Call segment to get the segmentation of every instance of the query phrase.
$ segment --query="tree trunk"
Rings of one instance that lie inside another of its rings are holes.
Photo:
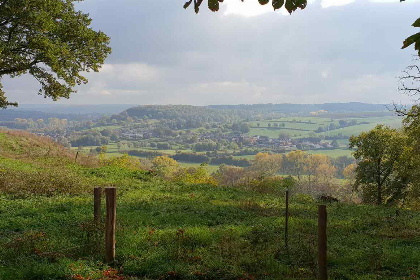
[[[382,187],[379,183],[377,189],[377,205],[381,205],[382,203]]]

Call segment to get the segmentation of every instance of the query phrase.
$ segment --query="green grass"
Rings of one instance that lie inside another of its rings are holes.
[[[290,117],[269,121],[261,121],[259,129],[257,126],[257,122],[250,122],[249,124],[251,128],[249,134],[250,135],[268,136],[272,138],[277,138],[280,132],[288,133],[290,135],[294,138],[300,138],[307,137],[312,133],[320,126],[325,126],[331,123],[338,123],[339,119],[335,119],[316,117]],[[365,131],[371,130],[378,124],[382,124],[397,128],[401,126],[401,118],[396,116],[389,116],[385,117],[354,118],[348,118],[350,119],[355,119],[359,122],[368,122],[368,124],[361,124],[333,130],[328,132],[318,133],[316,135],[336,135],[341,132],[345,136],[349,137],[353,135],[357,135]],[[278,127],[267,127],[270,122],[272,126],[275,122],[279,124],[284,123],[285,127],[284,128]],[[292,121],[296,119],[296,123]]]
[[[194,167],[196,168],[200,166],[200,164],[198,163],[192,163],[182,162],[178,162],[180,166],[185,168]],[[204,167],[210,174],[217,171],[219,169],[219,165],[205,165]]]
[[[305,195],[293,194],[290,199],[289,248],[283,246],[284,212],[284,191],[272,189],[257,191],[216,186],[174,183],[161,180],[144,171],[116,166],[91,166],[74,163],[71,156],[60,156],[52,150],[62,151],[52,143],[49,149],[36,137],[9,135],[0,132],[0,170],[6,169],[17,174],[32,172],[45,173],[43,180],[68,173],[89,185],[82,184],[83,189],[76,193],[55,192],[31,193],[41,182],[28,186],[27,193],[18,196],[1,190],[0,197],[0,280],[39,279],[111,279],[104,276],[112,266],[120,274],[134,279],[315,279],[317,271],[317,202]],[[413,275],[420,275],[420,212],[400,209],[397,216],[395,208],[335,203],[328,205],[328,269],[330,279],[413,279]],[[116,186],[118,190],[116,245],[116,261],[110,265],[103,263],[103,225],[95,226],[93,222],[93,199],[90,188],[97,186]],[[13,178],[8,183],[17,184],[21,178]],[[0,175],[0,185],[5,184]]]
[[[177,185],[160,182],[150,182],[139,184],[119,193],[117,213],[117,253],[116,266],[135,279],[162,279],[174,274],[180,279],[237,279],[247,277],[259,279],[314,279],[316,271],[316,203],[304,196],[291,197],[290,240],[288,254],[282,243],[284,223],[283,213],[284,209],[283,198],[276,195],[201,185]],[[58,196],[52,197],[35,197],[28,199],[13,199],[2,197],[0,207],[1,252],[0,279],[63,279],[79,273],[86,277],[105,269],[102,259],[103,253],[95,244],[102,244],[101,233],[92,226],[92,196],[85,195],[73,197]],[[397,218],[394,209],[340,204],[328,205],[328,252],[329,274],[331,279],[378,279],[409,279],[411,273],[419,273],[418,264],[420,260],[420,213],[405,211]]]

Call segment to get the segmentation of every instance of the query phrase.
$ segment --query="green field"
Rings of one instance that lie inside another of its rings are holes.
[[[168,182],[151,175],[147,172],[117,164],[102,166],[82,155],[80,160],[84,165],[74,163],[74,154],[57,146],[51,141],[32,136],[10,135],[0,131],[0,280],[52,279],[119,279],[116,274],[129,280],[142,279],[315,279],[317,272],[317,202],[309,196],[293,193],[290,200],[289,246],[285,247],[283,242],[284,218],[284,189],[261,186],[257,189],[236,188]],[[395,208],[334,203],[328,205],[328,270],[330,279],[411,279],[420,273],[420,212],[400,209],[397,216]],[[93,222],[92,186],[117,186],[116,261],[110,264],[104,263],[103,240],[103,225],[96,226]]]
[[[287,133],[294,138],[300,138],[307,137],[312,133],[320,126],[328,125],[331,123],[338,123],[338,119],[323,118],[317,117],[290,117],[269,121],[261,121],[259,129],[257,126],[257,122],[250,122],[249,124],[251,128],[249,134],[250,135],[268,136],[271,138],[277,138],[280,133]],[[355,118],[350,118],[361,122],[368,122],[368,124],[360,124],[343,128],[336,129],[326,132],[317,133],[316,135],[322,135],[326,136],[335,135],[341,133],[345,136],[349,137],[353,135],[357,135],[364,131],[372,130],[377,124],[382,124],[397,128],[401,126],[401,118],[396,116],[387,116],[385,117]],[[284,123],[286,127],[268,127],[268,123],[272,124],[276,123],[280,124]]]

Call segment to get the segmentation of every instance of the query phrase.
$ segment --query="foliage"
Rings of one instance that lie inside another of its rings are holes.
[[[159,176],[160,176],[164,178],[172,178],[175,172],[179,169],[179,165],[178,162],[171,158],[167,156],[158,156],[154,158],[152,162],[153,168]]]
[[[208,157],[205,155],[194,153],[182,153],[180,152],[173,155],[170,157],[174,159],[174,160],[181,161],[191,162],[203,164],[201,163],[207,163],[210,161],[209,157]]]
[[[297,151],[292,151],[287,154],[286,158],[289,164],[289,169],[288,171],[293,175],[298,177],[298,180],[300,180],[300,177],[304,171],[305,166],[305,160],[307,156],[306,152],[299,150],[295,150]]]
[[[105,158],[104,153],[101,153],[99,156],[101,165],[110,166],[112,166],[123,169],[137,170],[142,168],[141,162],[137,159],[131,157],[127,154],[122,155],[124,156],[118,157]]]
[[[417,33],[412,35],[405,39],[403,43],[402,49],[406,48],[411,45],[414,44],[414,49],[418,51],[418,55],[420,58],[420,32]],[[419,18],[411,25],[414,27],[420,28],[420,18]]]
[[[350,148],[356,148],[354,156],[358,161],[358,165],[356,169],[355,189],[362,189],[363,199],[367,202],[374,202],[379,205],[390,203],[403,198],[408,187],[409,181],[409,174],[403,170],[405,166],[402,159],[409,149],[406,145],[407,141],[406,136],[399,131],[379,124],[375,129],[350,138]]]
[[[258,178],[263,178],[275,175],[281,168],[283,159],[282,155],[277,154],[273,155],[271,155],[267,153],[258,153],[255,157],[249,169],[256,173]]]
[[[46,2],[42,0],[17,0],[13,1],[3,0],[0,3],[0,78],[5,75],[13,77],[28,73],[34,77],[42,86],[38,93],[57,101],[60,97],[69,98],[70,94],[76,91],[72,88],[88,81],[82,76],[81,72],[98,71],[107,56],[112,51],[109,47],[109,38],[102,32],[94,31],[90,26],[91,20],[88,15],[74,9],[74,0],[54,0]],[[18,105],[14,103],[8,102],[0,85],[0,107],[4,108],[10,105]]]
[[[211,164],[221,165],[220,164],[232,165],[240,167],[247,167],[251,165],[250,161],[244,158],[237,159],[232,156],[220,156],[212,158],[211,159]]]
[[[92,195],[90,187],[69,195],[53,192],[47,196],[33,193],[23,199],[0,192],[0,280],[39,279],[229,279],[314,279],[316,274],[316,233],[317,203],[308,195],[296,194],[294,178],[269,177],[253,181],[255,185],[246,186],[247,182],[244,168],[224,166],[216,179],[224,179],[227,185],[212,186],[204,166],[192,169],[177,168],[175,172],[182,175],[179,183],[157,179],[149,172],[127,167],[127,156],[115,160],[113,164],[91,167],[74,163],[74,158],[59,154],[60,146],[43,138],[20,132],[0,133],[0,168],[17,174],[12,180],[25,180],[30,172],[46,172],[44,176],[54,180],[66,179],[66,172],[91,186],[117,186],[117,255],[114,269],[102,262],[103,253],[98,243],[103,242],[103,224],[96,226],[92,220]],[[362,205],[357,206],[334,202],[328,206],[328,225],[329,275],[332,279],[410,279],[419,274],[420,248],[419,240],[420,215],[417,211]],[[291,188],[290,204],[289,245],[287,250],[282,245],[284,222],[284,191]],[[234,178],[245,183],[244,187],[232,188],[228,180]],[[154,162],[163,165],[172,159],[162,158]],[[45,146],[36,140],[45,141]],[[45,153],[50,149],[50,157]],[[52,173],[46,171],[48,165]]]
[[[245,185],[247,180],[246,175],[245,177],[246,172],[244,168],[240,167],[225,165],[226,164],[221,164],[218,169],[214,176],[219,185],[226,186],[232,186],[230,187],[241,185]]]
[[[295,12],[294,11],[298,8],[303,9],[307,6],[307,1],[305,0],[273,0],[272,5],[274,9],[275,10],[279,9],[284,6],[289,13]],[[219,10],[219,2],[223,2],[223,0],[207,0],[208,2],[208,7],[211,11],[216,12]],[[198,13],[203,0],[194,0],[194,8],[195,12]],[[190,6],[193,1],[193,0],[189,0],[184,4],[184,8],[186,9]],[[269,0],[258,0],[258,1],[261,5],[265,5],[269,3]]]
[[[181,168],[179,169],[175,172],[173,180],[177,182],[181,182],[189,184],[205,184],[216,185],[216,181],[215,180],[208,172],[204,167],[205,166],[200,166],[197,168],[192,168],[194,167],[186,168]]]

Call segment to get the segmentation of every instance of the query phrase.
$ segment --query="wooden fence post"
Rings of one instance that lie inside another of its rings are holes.
[[[286,190],[286,198],[285,215],[285,246],[287,250],[288,248],[288,228],[289,210],[289,190]]]
[[[101,221],[101,202],[102,188],[98,187],[95,187],[94,190],[94,221],[96,225],[99,225]]]
[[[106,200],[106,216],[105,239],[105,261],[110,262],[114,261],[115,257],[115,240],[116,218],[116,187],[109,187],[105,188]]]
[[[327,214],[326,205],[319,205],[318,210],[318,262],[319,276],[319,280],[326,280],[328,279],[327,270],[327,230],[326,232],[327,226]]]

